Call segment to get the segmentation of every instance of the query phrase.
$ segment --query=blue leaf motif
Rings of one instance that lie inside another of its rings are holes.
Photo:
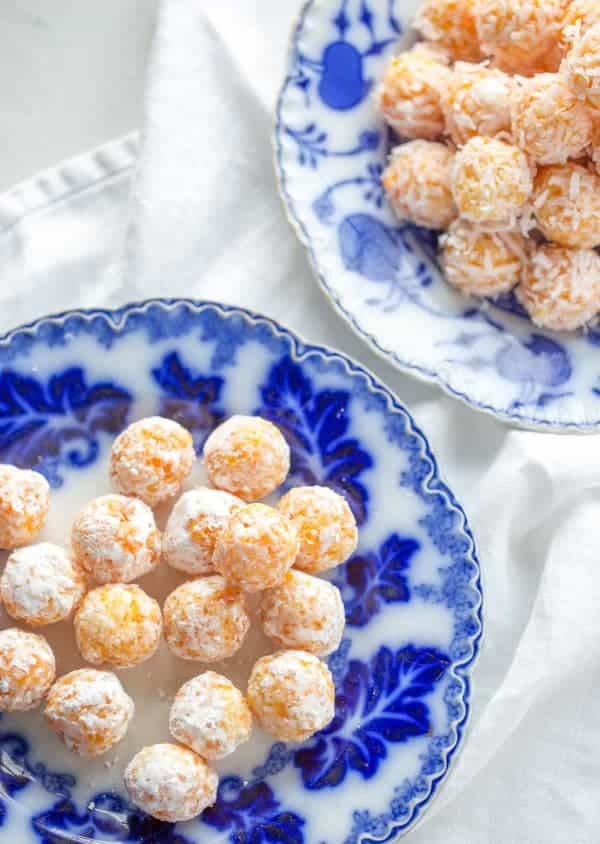
[[[68,798],[57,802],[48,810],[38,814],[32,818],[32,826],[43,844],[62,844],[66,841],[95,840],[102,842],[113,841],[140,844],[191,844],[190,840],[175,832],[175,825],[156,820],[133,808],[117,795],[110,793],[101,793],[93,798],[84,809],[79,810],[76,804]]]
[[[410,600],[410,592],[407,573],[412,558],[420,546],[416,539],[392,534],[382,545],[378,552],[369,552],[352,557],[339,571],[334,581],[341,591],[346,611],[346,624],[355,627],[363,627],[378,613],[384,604],[406,602]]]
[[[373,777],[386,757],[388,743],[404,743],[413,738],[427,734],[431,727],[429,709],[423,698],[430,694],[446,673],[450,662],[446,655],[434,649],[408,645],[395,653],[386,647],[381,647],[369,664],[352,659],[336,696],[336,713],[332,723],[295,753],[294,764],[300,770],[305,787],[312,790],[338,786],[352,769],[366,779]]]
[[[165,394],[160,403],[160,414],[177,421],[192,433],[196,450],[200,451],[208,435],[224,418],[224,411],[218,405],[225,379],[218,376],[208,376],[201,374],[194,374],[191,369],[184,364],[176,351],[166,354],[160,365],[152,370],[153,378]]]
[[[63,481],[59,470],[63,467],[82,468],[96,461],[100,447],[98,433],[116,434],[124,428],[133,398],[127,390],[111,382],[99,382],[88,386],[84,370],[79,367],[72,367],[50,377],[46,385],[32,377],[10,370],[4,370],[0,375],[0,460],[25,468],[33,468],[45,474],[51,486],[60,486]]]
[[[216,804],[204,812],[202,819],[204,823],[221,831],[228,832],[230,844],[303,844],[304,839],[303,828],[305,821],[300,817],[292,812],[280,809],[280,805],[271,788],[266,782],[257,782],[245,785],[239,777],[229,777],[221,780]]]
[[[289,483],[294,484],[318,484],[330,487],[345,496],[359,524],[366,520],[369,495],[361,477],[365,471],[373,466],[373,459],[360,445],[358,439],[348,436],[350,395],[344,390],[315,391],[311,381],[290,357],[286,356],[273,367],[261,389],[262,406],[257,411],[260,415],[272,421],[281,429],[291,448],[292,462]]]

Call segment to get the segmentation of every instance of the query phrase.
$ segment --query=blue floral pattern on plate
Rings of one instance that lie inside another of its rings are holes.
[[[107,489],[106,462],[112,436],[131,420],[156,412],[179,418],[192,429],[199,450],[207,434],[231,413],[258,413],[278,424],[292,447],[291,482],[327,484],[347,497],[362,527],[356,555],[332,575],[342,590],[347,619],[345,639],[328,661],[336,684],[336,716],[327,728],[304,745],[273,744],[257,733],[245,748],[220,764],[221,781],[216,805],[196,821],[172,826],[150,819],[127,803],[118,780],[125,761],[120,748],[118,765],[73,758],[31,715],[5,715],[0,722],[0,826],[8,833],[50,844],[87,840],[158,844],[191,844],[228,841],[235,844],[343,844],[387,838],[409,827],[432,798],[462,740],[470,699],[469,675],[482,630],[479,568],[466,517],[449,489],[443,484],[426,440],[404,408],[364,370],[337,353],[305,344],[268,319],[216,304],[163,299],[114,311],[74,312],[42,320],[0,339],[0,434],[4,459],[45,470],[54,482],[53,507],[66,523],[86,499]],[[153,712],[146,732],[133,738],[136,746],[156,740],[159,700],[146,666],[143,673],[127,675],[127,689]],[[334,790],[337,809],[335,819],[322,809]],[[58,662],[77,659],[58,651]]]
[[[481,304],[462,297],[444,282],[436,263],[437,239],[431,232],[398,222],[385,200],[380,179],[389,149],[395,140],[375,114],[371,93],[390,56],[413,39],[410,28],[419,0],[307,0],[294,33],[287,72],[278,103],[275,139],[277,168],[282,194],[292,224],[307,247],[320,284],[341,315],[381,356],[411,374],[436,383],[471,406],[517,424],[540,429],[588,430],[600,426],[600,378],[593,357],[599,329],[564,336],[534,327],[512,294]]]

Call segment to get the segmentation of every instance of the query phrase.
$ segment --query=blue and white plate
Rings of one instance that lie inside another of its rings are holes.
[[[156,413],[179,419],[193,432],[198,450],[213,427],[232,413],[260,414],[278,424],[289,441],[293,457],[290,483],[326,484],[345,495],[360,525],[360,545],[354,557],[332,575],[344,595],[348,625],[342,646],[329,660],[337,688],[336,718],[326,730],[301,746],[277,744],[257,730],[251,742],[220,764],[219,802],[199,820],[175,826],[159,823],[130,808],[122,792],[121,773],[130,756],[145,744],[166,740],[169,700],[182,682],[202,670],[202,666],[178,660],[162,648],[152,660],[120,675],[137,706],[136,717],[126,741],[100,760],[82,761],[70,754],[44,725],[40,713],[6,714],[0,718],[0,823],[2,840],[54,844],[89,840],[146,844],[347,844],[386,839],[411,825],[437,791],[462,740],[470,702],[470,673],[482,630],[479,568],[470,531],[461,507],[441,480],[427,441],[404,408],[371,375],[341,355],[304,343],[270,320],[220,305],[165,300],[130,306],[118,311],[73,312],[44,319],[0,339],[0,461],[35,468],[44,473],[53,487],[50,518],[42,538],[67,543],[72,516],[90,497],[108,492],[107,461],[113,436],[133,419]],[[243,687],[254,659],[271,648],[255,628],[237,657],[217,667]],[[82,665],[74,646],[72,627],[66,624],[44,629],[57,654],[59,674]],[[141,580],[144,588],[160,600],[182,579],[165,567]],[[201,465],[188,485],[202,481]],[[12,623],[0,610],[0,628]]]
[[[337,310],[375,351],[402,370],[435,383],[473,407],[519,425],[548,430],[585,431],[600,426],[600,329],[568,335],[535,328],[511,294],[494,303],[469,301],[446,285],[436,264],[436,238],[427,230],[399,223],[385,202],[380,179],[392,139],[376,115],[371,94],[390,56],[415,38],[409,28],[419,0],[308,0],[294,33],[286,77],[278,103],[275,140],[278,175],[289,217],[307,247],[320,284]]]

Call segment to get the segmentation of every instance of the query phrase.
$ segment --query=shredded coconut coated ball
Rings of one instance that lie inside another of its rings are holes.
[[[283,583],[263,594],[260,606],[260,619],[264,633],[280,648],[289,648],[300,649],[322,657],[329,655],[339,647],[345,624],[345,611],[339,589],[331,583],[300,571],[292,570],[286,574]]]
[[[446,279],[452,286],[469,295],[484,297],[494,297],[509,291],[519,282],[527,254],[524,239],[519,232],[486,232],[467,222],[460,220],[452,224],[440,242],[442,247],[441,262]]]
[[[141,577],[154,569],[161,559],[161,538],[155,523],[153,512],[148,506],[138,499],[121,495],[109,494],[93,500],[86,505],[77,517],[72,527],[71,542],[76,561],[99,583],[128,583]]]
[[[510,132],[510,107],[513,82],[511,78],[500,70],[479,64],[457,63],[452,74],[448,76],[447,84],[442,95],[442,103],[447,131],[454,143],[459,147],[477,135],[489,137]]]
[[[121,669],[132,667],[150,658],[159,647],[162,630],[162,619],[159,604],[136,585],[110,584],[91,590],[84,598],[75,616],[74,622],[77,645],[84,660],[94,665],[109,664]]]
[[[349,558],[355,550],[358,542],[358,533],[355,518],[345,499],[333,490],[327,487],[316,486],[294,487],[282,497],[277,505],[280,512],[290,519],[298,530],[300,547],[294,566],[299,569],[314,574],[334,568]]]
[[[551,245],[542,245],[535,251],[523,280],[517,289],[517,295],[535,324],[548,329],[560,331],[572,331],[585,325],[600,311],[600,257],[594,250],[576,249],[567,249]]]
[[[563,76],[559,74],[539,74],[533,78],[524,80],[517,86],[512,104],[512,124],[515,143],[539,164],[558,164],[582,155],[591,142],[592,122],[590,114],[584,103],[573,94]]]
[[[70,555],[65,549],[50,543],[41,543],[13,551],[8,559],[0,580],[0,597],[8,614],[15,619],[32,626],[41,626],[65,620],[70,617],[80,601],[86,589],[86,579],[84,574],[73,561]]]
[[[419,140],[414,140],[398,146],[392,151],[389,163],[382,177],[383,186],[393,209],[399,218],[423,227],[436,230],[447,227],[458,214],[452,195],[450,174],[454,155],[452,151],[442,143]]]
[[[471,222],[499,228],[513,228],[517,217],[530,196],[532,188],[532,176],[526,156],[521,149],[493,138],[475,137],[456,153],[451,175],[454,200],[462,217]]]
[[[261,499],[268,495],[284,482],[290,470],[290,449],[280,430],[273,423],[259,417],[239,416],[231,417],[212,432],[206,441],[203,453],[204,461],[210,481],[216,487],[239,497],[246,501]]]
[[[45,478],[37,472],[19,469],[11,465],[3,464],[0,467],[0,548],[10,550],[32,542],[45,524],[48,512],[50,488]]]
[[[127,695],[115,674],[91,669],[79,669],[59,678],[49,692],[44,713],[47,723],[71,751],[83,757],[94,757],[106,752],[123,738],[133,717],[135,708],[132,699]]]
[[[226,677],[211,671],[207,671],[185,683],[176,694],[169,716],[169,727],[174,739],[210,761],[221,759],[233,753],[239,746],[250,738],[252,727],[252,713],[243,695]]]
[[[165,638],[171,651],[182,659],[214,662],[229,658],[240,649],[250,626],[250,619],[243,594],[218,574],[184,583],[168,596],[164,605]]]
[[[229,520],[225,528],[217,539],[213,560],[216,570],[233,584],[247,592],[251,593],[270,588],[281,582],[285,574],[295,561],[299,550],[298,532],[292,521],[273,508],[263,504],[250,504],[236,512]]]
[[[163,743],[146,747],[136,754],[125,770],[124,784],[131,802],[140,809],[156,819],[172,823],[188,821],[200,814],[217,800],[218,775],[197,755],[188,749],[172,744]]]
[[[566,77],[570,87],[576,96],[586,101],[588,106],[598,114],[600,110],[600,22],[590,27],[580,38],[575,41],[566,56],[561,66],[561,71]]]
[[[600,245],[600,177],[582,166],[569,162],[564,165],[554,165],[541,168],[536,176],[533,197],[533,208],[538,225],[545,237],[559,245],[580,249],[591,249]]]
[[[450,72],[436,52],[423,49],[420,44],[411,50],[394,57],[388,65],[385,73],[375,92],[376,106],[386,121],[401,137],[434,140],[441,134],[444,128],[444,118],[441,105],[440,96],[448,82]]]
[[[521,65],[526,65],[552,50],[557,43],[559,38],[563,13],[563,0],[475,0],[475,12],[476,28],[480,42],[486,55],[503,54],[505,64],[511,64],[516,72]]]
[[[334,716],[335,694],[332,676],[327,666],[312,654],[297,650],[285,650],[260,658],[254,666],[248,684],[248,701],[255,716],[265,732],[279,740],[286,742],[299,742],[304,741],[329,724]]]
[[[224,491],[205,488],[199,488],[185,493],[176,504],[169,518],[163,537],[163,555],[167,563],[174,568],[194,576],[208,574],[215,570],[212,561],[216,541],[231,515],[239,510],[245,504],[242,500]]]
[[[136,497],[153,507],[175,496],[180,490],[183,482],[189,474],[196,457],[191,434],[177,422],[161,417],[150,417],[133,423],[117,437],[112,447],[110,473],[114,488],[122,494]]]
[[[596,24],[600,24],[600,5],[597,0],[572,0],[566,4],[563,18],[561,24],[562,42],[569,45],[580,38],[586,31]]]
[[[55,678],[56,669],[54,655],[45,637],[14,628],[0,630],[0,711],[24,711],[34,709],[42,702]]]
[[[477,34],[474,14],[475,0],[426,0],[421,5],[414,22],[415,27],[425,39],[444,49],[453,60],[461,60],[474,62],[483,58]]]

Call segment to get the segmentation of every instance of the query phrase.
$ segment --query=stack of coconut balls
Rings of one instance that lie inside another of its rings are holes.
[[[557,330],[575,330],[592,320],[600,310],[600,234],[600,0],[424,0],[414,24],[425,40],[392,59],[376,92],[377,109],[398,135],[411,140],[394,148],[382,181],[392,206],[400,218],[426,228],[446,230],[440,241],[442,266],[448,283],[470,295],[494,298],[516,287],[516,295],[537,325]]]
[[[232,656],[241,646],[252,622],[246,594],[260,593],[257,614],[263,631],[281,650],[258,660],[252,669],[246,696],[225,677],[208,670],[185,683],[175,696],[170,713],[169,730],[178,744],[160,744],[143,748],[125,770],[125,785],[133,803],[156,818],[173,822],[193,818],[216,800],[217,775],[208,764],[229,754],[249,738],[254,720],[277,740],[300,742],[326,726],[334,715],[334,687],[328,667],[320,659],[338,648],[344,627],[344,609],[338,588],[316,575],[337,566],[351,555],[357,544],[357,526],[345,499],[330,489],[317,486],[291,488],[274,507],[255,502],[273,493],[286,479],[290,465],[290,449],[278,428],[262,418],[234,416],[217,428],[207,439],[202,456],[212,488],[193,488],[176,500],[161,538],[152,508],[176,498],[196,458],[190,433],[175,422],[157,416],[131,424],[113,443],[110,474],[116,492],[90,501],[73,522],[70,549],[48,543],[30,544],[46,522],[50,489],[43,475],[0,465],[0,547],[12,550],[0,579],[0,596],[6,612],[20,623],[36,628],[74,617],[75,641],[85,663],[125,670],[153,656],[164,633],[169,649],[180,658],[209,664]],[[0,631],[0,710],[30,710],[45,700],[46,722],[73,752],[90,758],[108,750],[125,735],[135,706],[112,671],[84,667],[55,680],[55,657],[45,637],[15,627]],[[158,566],[161,559],[190,578],[168,595],[163,608],[133,582]]]

